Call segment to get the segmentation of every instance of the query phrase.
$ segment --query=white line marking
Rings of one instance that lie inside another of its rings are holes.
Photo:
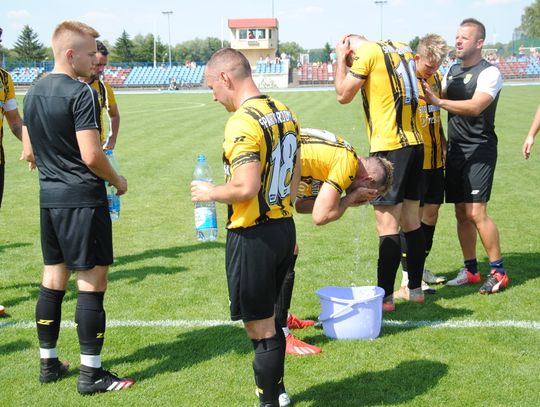
[[[437,320],[402,321],[394,320],[384,320],[382,326],[408,329],[409,328],[433,328],[437,329],[444,328],[518,328],[536,330],[540,330],[540,321],[521,321],[509,320],[491,321],[469,320],[439,321]],[[191,328],[198,328],[218,326],[242,326],[241,322],[236,321],[218,320],[109,320],[106,327],[155,327],[166,328],[170,327]],[[0,329],[35,329],[35,321],[7,321],[5,322],[0,322]],[[76,324],[71,321],[63,321],[61,326],[65,328],[75,328]]]

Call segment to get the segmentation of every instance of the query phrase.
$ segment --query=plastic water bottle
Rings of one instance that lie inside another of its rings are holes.
[[[195,202],[195,228],[197,240],[202,241],[212,241],[216,240],[218,236],[217,221],[215,204],[214,200],[209,202]],[[193,180],[200,181],[213,182],[211,170],[206,160],[206,156],[200,153],[197,157],[197,162],[193,174]]]
[[[107,188],[107,196],[109,211],[110,216],[111,220],[118,220],[120,216],[120,198],[117,194],[117,189],[113,186],[106,182]],[[119,172],[119,166],[113,154],[113,150],[106,150],[105,154],[111,165],[115,170],[117,172]]]

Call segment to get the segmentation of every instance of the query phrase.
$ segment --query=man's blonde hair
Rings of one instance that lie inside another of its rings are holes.
[[[436,61],[439,65],[443,62],[448,53],[449,49],[448,45],[443,37],[437,34],[428,34],[420,39],[417,49],[417,53],[422,57],[427,59],[431,61]]]
[[[78,41],[79,37],[88,37],[97,38],[101,35],[93,28],[84,23],[76,21],[64,21],[55,27],[52,37],[52,47],[54,52],[60,51],[63,48],[72,48]]]
[[[367,167],[371,167],[368,171],[372,175],[374,179],[374,183],[373,187],[378,188],[380,195],[385,194],[391,187],[393,183],[393,179],[394,167],[392,163],[387,159],[383,157],[375,156],[370,156],[365,159]]]

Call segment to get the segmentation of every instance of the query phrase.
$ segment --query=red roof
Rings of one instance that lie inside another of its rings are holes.
[[[229,28],[278,28],[278,22],[277,18],[253,18],[251,19],[229,19],[228,22]]]

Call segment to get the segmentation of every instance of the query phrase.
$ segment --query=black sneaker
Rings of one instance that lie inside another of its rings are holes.
[[[60,379],[65,376],[68,372],[69,368],[69,364],[66,362],[60,362],[58,358],[40,358],[40,370],[39,381],[42,383],[49,383],[54,382]]]
[[[128,388],[135,383],[135,380],[130,378],[120,378],[115,374],[101,368],[90,368],[85,366],[81,366],[79,378],[77,384],[77,389],[79,393],[84,395],[102,392],[123,390]]]
[[[506,273],[501,273],[494,269],[491,272],[489,277],[484,283],[479,290],[480,294],[494,294],[507,287],[509,283],[508,277]]]

